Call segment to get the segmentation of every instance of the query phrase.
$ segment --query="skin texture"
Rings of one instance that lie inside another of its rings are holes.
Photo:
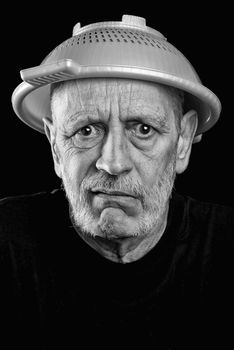
[[[176,173],[182,173],[188,165],[193,139],[197,125],[197,112],[191,111],[184,115],[178,129],[178,120],[175,112],[176,98],[172,91],[161,85],[136,80],[118,79],[85,79],[65,83],[55,91],[52,101],[53,122],[44,118],[45,131],[51,145],[56,174],[61,178],[70,204],[73,224],[79,235],[91,246],[101,254],[112,261],[125,263],[138,260],[154,247],[162,236],[166,226],[170,197]]]

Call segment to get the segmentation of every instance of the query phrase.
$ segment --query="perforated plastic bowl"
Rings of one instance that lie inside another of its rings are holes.
[[[181,52],[171,45],[161,33],[151,28],[146,26],[144,18],[133,16],[124,15],[121,22],[103,22],[91,24],[81,28],[79,23],[73,28],[73,36],[54,49],[43,61],[39,66],[20,71],[23,81],[14,91],[12,97],[12,103],[15,112],[21,120],[34,129],[44,133],[42,118],[51,117],[50,104],[50,85],[56,82],[67,80],[84,78],[111,77],[137,79],[160,83],[178,88],[185,92],[185,110],[194,109],[198,112],[199,122],[195,142],[201,140],[201,134],[212,127],[220,117],[221,105],[217,96],[202,84],[194,68]]]

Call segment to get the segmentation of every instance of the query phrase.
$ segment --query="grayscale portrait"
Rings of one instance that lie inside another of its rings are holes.
[[[175,183],[186,176],[194,149],[201,146],[204,138],[209,138],[209,131],[218,124],[222,109],[220,97],[203,83],[199,71],[183,52],[183,47],[177,47],[170,42],[170,28],[165,36],[155,20],[155,27],[148,26],[147,18],[124,13],[121,19],[74,25],[72,36],[53,47],[40,64],[33,64],[27,68],[19,69],[22,81],[12,88],[12,107],[16,118],[33,136],[45,138],[49,161],[59,185],[52,189],[5,196],[0,201],[1,306],[0,313],[4,336],[8,335],[8,348],[37,349],[136,349],[214,349],[226,349],[233,344],[232,333],[233,300],[234,220],[233,208],[229,205],[201,199],[189,193],[180,193]],[[33,41],[30,48],[40,54],[40,48]],[[33,159],[40,150],[39,144],[36,150],[32,146]],[[199,186],[195,176],[189,186]],[[26,60],[30,63],[30,51]]]

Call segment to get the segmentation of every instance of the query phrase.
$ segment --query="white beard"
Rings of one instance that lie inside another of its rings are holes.
[[[155,231],[161,226],[165,213],[168,208],[169,200],[173,187],[176,174],[175,167],[175,154],[172,158],[166,169],[152,188],[149,188],[137,181],[133,181],[128,175],[112,176],[104,172],[100,172],[84,179],[81,184],[80,188],[77,188],[76,182],[71,180],[64,170],[62,177],[63,184],[69,204],[73,223],[77,227],[80,232],[91,237],[100,236],[106,238],[114,234],[115,226],[109,221],[98,227],[99,217],[95,214],[89,199],[89,189],[96,188],[127,192],[131,191],[141,200],[142,206],[142,212],[137,219],[134,232],[130,235],[137,237],[146,236]]]

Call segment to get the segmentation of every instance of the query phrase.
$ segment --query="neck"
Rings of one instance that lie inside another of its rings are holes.
[[[127,263],[132,262],[138,260],[148,253],[158,242],[162,236],[165,230],[167,223],[168,212],[169,204],[161,218],[160,222],[156,226],[153,231],[145,236],[134,236],[122,239],[121,238],[117,239],[111,240],[98,236],[93,237],[88,235],[81,232],[75,228],[84,241],[88,244],[99,253],[106,258],[112,261],[120,263]]]

